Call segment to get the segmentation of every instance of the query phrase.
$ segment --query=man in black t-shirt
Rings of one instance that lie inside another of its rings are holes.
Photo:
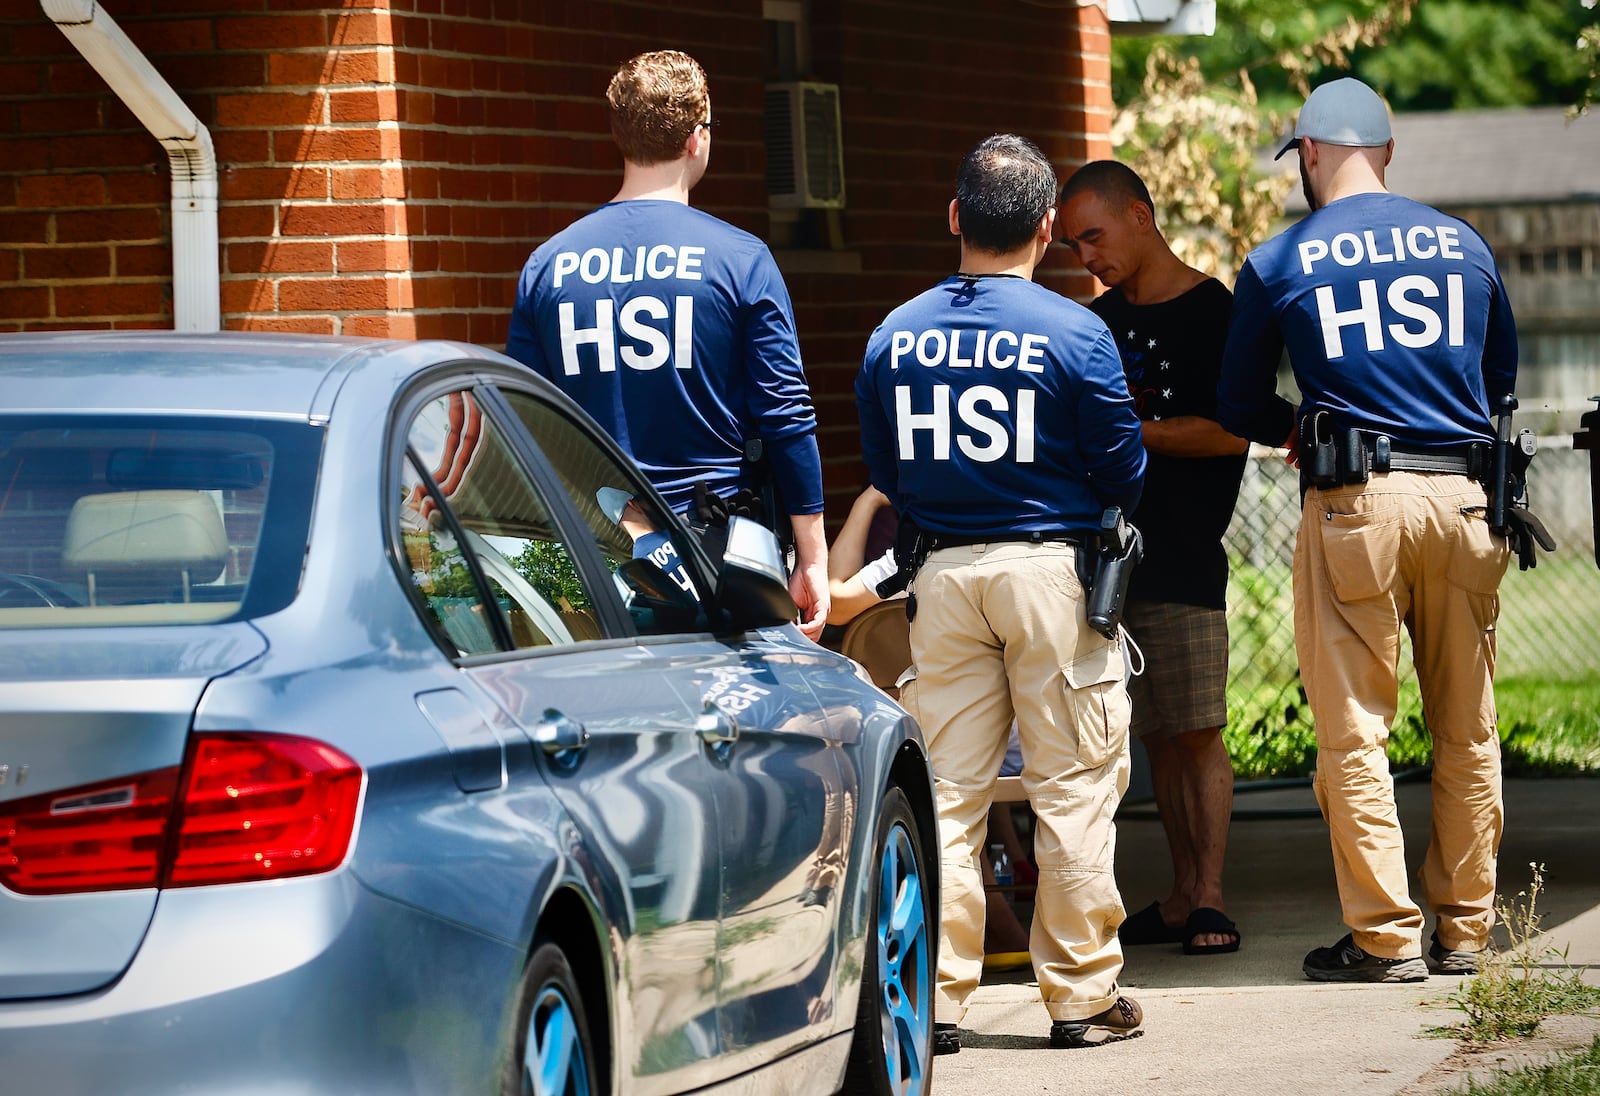
[[[1091,304],[1116,339],[1149,454],[1144,494],[1131,520],[1145,536],[1145,557],[1133,573],[1123,622],[1145,655],[1146,670],[1130,682],[1133,729],[1147,748],[1157,805],[1167,834],[1175,879],[1169,896],[1128,917],[1118,932],[1124,944],[1181,942],[1189,955],[1237,951],[1241,935],[1223,912],[1222,872],[1232,800],[1233,771],[1220,735],[1226,716],[1228,637],[1224,610],[1228,563],[1222,540],[1238,496],[1248,443],[1216,424],[1216,393],[1232,300],[1226,287],[1179,260],[1158,230],[1149,191],[1134,170],[1113,161],[1096,161],[1072,174],[1060,199],[1061,239],[1109,290]]]

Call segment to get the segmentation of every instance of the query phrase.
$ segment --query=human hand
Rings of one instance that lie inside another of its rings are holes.
[[[819,641],[830,607],[830,593],[825,562],[818,561],[807,565],[797,566],[790,577],[789,585],[790,593],[800,611],[799,628],[808,639]]]
[[[1285,460],[1286,464],[1298,469],[1300,465],[1300,448],[1298,423],[1291,430],[1282,447],[1287,449]]]

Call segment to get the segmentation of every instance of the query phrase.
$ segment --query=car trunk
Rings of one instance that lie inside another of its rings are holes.
[[[130,963],[142,940],[160,893],[151,881],[131,883],[103,864],[120,854],[88,840],[64,858],[58,848],[49,864],[81,872],[87,882],[79,885],[60,875],[41,885],[38,874],[17,870],[39,846],[29,846],[20,816],[48,825],[55,818],[115,818],[139,792],[141,775],[176,770],[182,764],[194,711],[209,681],[247,663],[266,651],[266,641],[246,622],[209,626],[0,632],[0,942],[0,999],[56,996],[90,991],[114,980]],[[153,836],[145,844],[160,846],[159,819]]]

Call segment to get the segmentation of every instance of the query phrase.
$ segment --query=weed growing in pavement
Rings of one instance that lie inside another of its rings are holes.
[[[1600,1093],[1600,1038],[1597,1038],[1585,1051],[1552,1063],[1501,1074],[1481,1083],[1470,1079],[1466,1088],[1454,1090],[1467,1096],[1595,1096]]]
[[[1531,863],[1532,882],[1511,900],[1496,900],[1498,915],[1511,943],[1504,951],[1492,945],[1480,958],[1479,970],[1448,996],[1449,1003],[1467,1015],[1464,1023],[1434,1029],[1434,1033],[1480,1044],[1531,1035],[1544,1017],[1557,1014],[1588,1014],[1600,1010],[1600,988],[1583,982],[1584,968],[1573,968],[1567,961],[1567,950],[1539,940],[1540,915],[1537,904],[1544,888],[1544,864]]]

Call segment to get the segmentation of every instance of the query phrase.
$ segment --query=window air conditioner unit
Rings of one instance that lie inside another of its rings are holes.
[[[844,208],[845,200],[838,85],[791,81],[765,86],[765,116],[769,205],[779,208]]]

